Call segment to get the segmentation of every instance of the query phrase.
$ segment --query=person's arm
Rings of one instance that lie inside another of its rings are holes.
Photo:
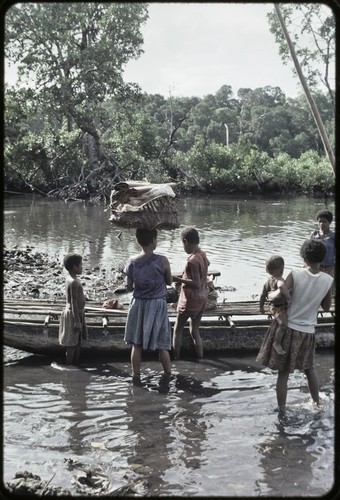
[[[133,283],[132,277],[129,274],[129,272],[131,264],[131,259],[129,259],[125,267],[124,268],[123,273],[125,274],[126,278],[126,288],[128,292],[132,292],[134,288]]]
[[[286,280],[281,280],[281,278],[278,282],[278,286],[277,290],[268,293],[268,299],[272,302],[274,302],[283,297],[290,303],[291,302],[291,298],[290,291],[292,290],[294,282],[293,279],[292,273],[290,272]],[[284,288],[283,290],[281,284],[285,283]]]
[[[193,288],[200,288],[201,284],[201,279],[198,266],[194,265],[193,264],[189,262],[188,265],[189,271],[192,278],[191,279],[187,279],[181,278],[174,276],[172,278],[173,281],[177,283],[181,283],[186,286]]]
[[[264,314],[265,314],[264,306],[267,296],[267,289],[266,284],[265,284],[262,289],[262,290],[259,301],[259,308],[261,313]]]
[[[131,278],[129,277],[127,277],[126,288],[128,292],[132,292],[134,288],[133,286],[133,282]]]
[[[78,302],[79,304],[78,296],[79,298],[79,289],[81,285],[77,281],[75,278],[71,283],[70,286],[71,307],[71,311],[74,319],[74,327],[75,329],[79,329],[81,328],[81,324],[80,320]]]
[[[290,293],[291,289],[292,290],[294,283],[292,272],[290,272],[287,277],[285,281],[286,286],[289,293]]]
[[[171,268],[170,263],[167,257],[163,256],[162,255],[164,274],[164,276],[166,284],[170,286],[173,280],[173,278],[171,272]]]
[[[280,279],[279,281],[278,279],[278,289],[279,289],[281,293],[281,297],[287,301],[289,304],[291,301],[291,296],[289,292],[288,288],[284,279]]]
[[[331,287],[324,298],[323,299],[321,303],[321,306],[324,311],[329,311],[331,306],[332,300],[332,287]]]

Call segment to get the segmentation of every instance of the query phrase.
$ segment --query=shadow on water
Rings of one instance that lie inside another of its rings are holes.
[[[329,445],[333,440],[327,441],[324,436],[333,436],[333,426],[331,418],[327,414],[330,400],[325,398],[323,402],[323,408],[314,409],[309,405],[302,405],[296,410],[287,410],[284,414],[278,415],[278,420],[275,424],[275,428],[269,439],[257,445],[257,449],[261,452],[262,456],[260,460],[264,473],[263,479],[257,482],[260,494],[264,486],[265,494],[273,496],[288,496],[296,497],[300,495],[307,496],[324,495],[332,490],[334,484],[331,478],[328,484],[318,488],[317,481],[322,475],[326,465],[332,464],[334,457],[334,447]]]
[[[289,405],[284,420],[274,414],[276,375],[256,364],[254,354],[245,356],[210,356],[198,362],[193,359],[185,359],[172,363],[173,373],[170,379],[164,379],[159,359],[145,359],[142,363],[141,387],[132,385],[130,359],[84,361],[79,368],[66,367],[61,360],[45,356],[29,355],[15,360],[15,355],[8,356],[4,368],[5,422],[4,445],[4,466],[5,480],[11,478],[17,470],[27,470],[49,480],[55,472],[53,484],[61,484],[74,491],[74,479],[82,467],[97,469],[104,473],[116,488],[138,482],[140,494],[148,496],[215,496],[246,496],[250,495],[285,496],[318,495],[327,492],[331,485],[334,448],[333,430],[334,370],[332,353],[317,354],[322,394],[322,407],[317,412],[310,403],[303,376],[293,375],[289,394]]]

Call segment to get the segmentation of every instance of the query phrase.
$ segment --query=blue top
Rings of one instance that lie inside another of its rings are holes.
[[[163,264],[161,255],[152,253],[150,256],[144,259],[137,259],[130,258],[125,267],[124,272],[133,283],[134,288],[133,295],[135,298],[148,299],[162,298],[166,299],[167,290],[165,281]]]
[[[311,238],[316,239],[321,239],[321,241],[325,244],[327,251],[326,255],[324,259],[321,263],[322,266],[326,266],[335,265],[335,233],[332,231],[329,232],[327,236],[323,237],[321,236],[320,231],[316,230],[311,233]]]

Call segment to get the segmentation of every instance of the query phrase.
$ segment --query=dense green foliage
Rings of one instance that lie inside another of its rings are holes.
[[[13,5],[6,15],[6,58],[19,64],[20,81],[17,86],[5,88],[5,185],[7,189],[35,189],[45,193],[84,198],[89,195],[106,199],[113,184],[122,179],[147,179],[151,182],[175,181],[184,189],[219,193],[239,191],[331,191],[334,187],[334,175],[323,150],[323,146],[304,94],[295,99],[287,98],[279,87],[241,88],[234,97],[231,87],[225,83],[213,96],[177,98],[143,94],[137,86],[125,85],[123,77],[124,66],[129,59],[140,56],[142,43],[140,28],[147,18],[147,4],[133,3],[77,3],[77,8],[71,3],[31,3]],[[331,142],[334,147],[333,109],[330,95],[315,91],[314,97]]]

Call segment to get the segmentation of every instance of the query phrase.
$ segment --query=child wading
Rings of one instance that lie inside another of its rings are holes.
[[[288,308],[288,326],[283,336],[282,343],[284,354],[280,356],[273,347],[275,336],[276,326],[272,324],[269,328],[263,341],[256,361],[268,367],[278,371],[278,375],[276,387],[276,392],[278,407],[280,411],[285,409],[287,394],[288,375],[296,369],[303,370],[307,378],[309,390],[314,402],[319,405],[319,381],[314,367],[315,349],[315,326],[317,322],[317,315],[320,305],[325,311],[329,311],[331,304],[331,290],[333,278],[319,269],[320,265],[326,254],[326,246],[319,240],[308,239],[301,245],[300,254],[306,266],[300,270],[293,270],[286,279],[286,285],[290,292],[292,301]]]
[[[157,243],[157,230],[136,229],[136,239],[142,249],[141,253],[129,259],[123,273],[127,274],[127,289],[133,293],[128,312],[124,338],[126,343],[132,345],[131,360],[133,375],[133,382],[139,385],[142,350],[158,350],[165,375],[170,376],[171,372],[171,362],[169,352],[171,348],[171,329],[168,314],[166,298],[167,292],[166,285],[171,285],[172,281],[170,264],[167,257],[154,253]]]
[[[182,230],[181,237],[185,252],[189,255],[181,278],[173,276],[173,281],[181,284],[180,296],[178,301],[176,322],[174,328],[173,346],[175,359],[179,359],[182,340],[182,334],[185,325],[189,318],[190,334],[194,343],[198,359],[203,357],[203,345],[199,330],[202,315],[206,305],[208,293],[207,278],[209,262],[205,252],[199,246],[199,233],[195,228],[190,227]]]
[[[65,288],[66,298],[66,306],[61,314],[59,329],[59,342],[62,346],[66,346],[66,364],[78,364],[79,362],[81,340],[86,338],[87,334],[84,309],[85,305],[85,297],[83,292],[83,288],[77,276],[82,273],[82,255],[71,253],[64,257],[64,268],[68,271],[69,275],[66,280]]]
[[[260,312],[265,315],[264,304],[267,299],[271,304],[270,311],[276,323],[277,327],[273,344],[273,348],[277,351],[278,354],[284,354],[285,352],[282,347],[282,341],[283,335],[287,326],[287,307],[291,300],[291,297],[283,277],[284,265],[284,260],[281,256],[273,255],[266,260],[266,272],[270,275],[263,287],[259,302]]]

